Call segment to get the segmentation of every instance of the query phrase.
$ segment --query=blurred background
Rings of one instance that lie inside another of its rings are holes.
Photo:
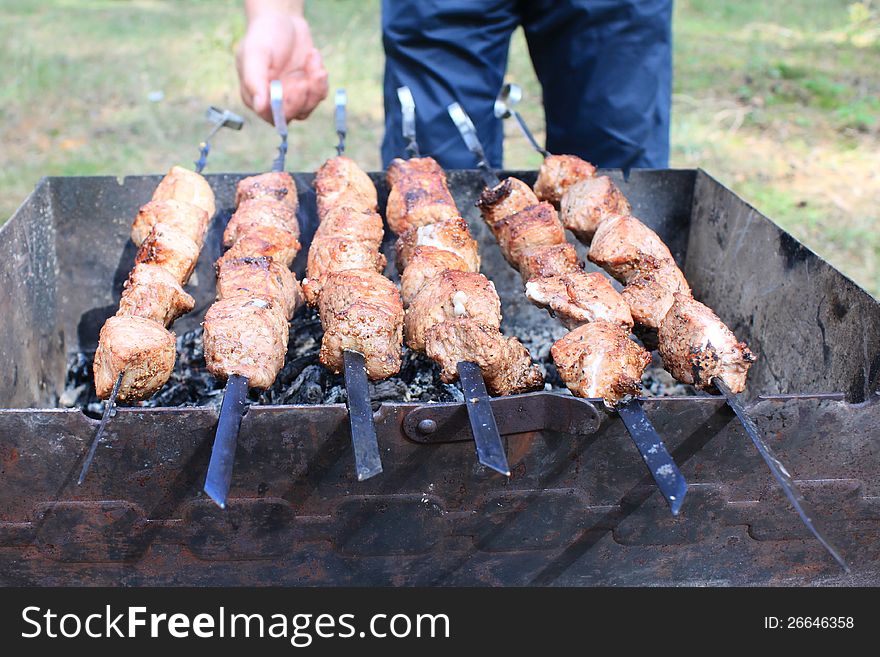
[[[880,1],[822,0],[675,0],[675,64],[671,166],[706,169],[874,294],[880,296],[880,91]],[[233,52],[245,26],[241,0],[0,0],[0,224],[7,219],[43,175],[140,174],[165,172],[172,163],[191,163],[207,127],[202,114],[209,103],[227,107],[247,117],[242,133],[222,132],[214,144],[207,172],[265,170],[275,153],[274,131],[246,110],[239,99]],[[307,15],[331,76],[331,89],[343,85],[349,93],[349,154],[370,171],[380,167],[378,148],[383,122],[381,84],[383,63],[378,0],[318,0],[305,3]],[[324,102],[307,123],[291,125],[289,168],[311,171],[333,154],[332,102]],[[511,49],[508,77],[525,87],[522,113],[537,132],[543,124],[540,94],[521,33],[516,34]],[[541,162],[509,121],[504,164],[511,168],[537,168]]]

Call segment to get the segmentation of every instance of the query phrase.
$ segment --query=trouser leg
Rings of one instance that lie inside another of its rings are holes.
[[[405,84],[412,91],[416,105],[418,143],[422,154],[433,156],[446,168],[473,168],[475,164],[447,113],[447,105],[457,100],[473,119],[491,165],[500,168],[502,159],[502,124],[493,114],[494,99],[503,82],[511,33],[517,25],[516,4],[514,0],[382,0],[383,43],[386,56],[384,82],[385,122],[386,130],[382,145],[382,160],[386,167],[392,158],[403,156],[406,144],[401,134],[400,107],[396,89]]]
[[[576,154],[602,167],[664,167],[668,165],[672,67],[671,30],[672,0],[520,0],[523,24],[535,68],[543,89],[547,128],[547,148],[552,152]]]

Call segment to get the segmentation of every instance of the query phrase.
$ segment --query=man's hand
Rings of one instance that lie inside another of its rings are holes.
[[[283,8],[284,2],[247,2],[248,18],[248,29],[237,50],[237,64],[242,100],[267,122],[273,123],[269,99],[269,82],[275,78],[282,81],[284,95],[283,106],[286,119],[304,120],[328,94],[328,77],[320,54],[313,44],[309,27],[302,13],[302,3],[290,3],[290,9]]]

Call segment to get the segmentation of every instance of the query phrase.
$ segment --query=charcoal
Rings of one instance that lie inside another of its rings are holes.
[[[286,361],[272,387],[264,391],[251,390],[248,402],[257,405],[297,405],[344,404],[347,400],[343,377],[329,372],[317,361],[323,332],[319,317],[314,309],[302,308],[292,320]],[[225,384],[209,373],[205,363],[201,327],[177,336],[177,361],[171,377],[164,387],[153,397],[139,404],[144,407],[220,407]],[[438,366],[422,355],[404,347],[400,372],[394,376],[370,385],[372,407],[375,411],[384,402],[461,402],[464,398],[459,386],[440,382]],[[69,357],[65,389],[60,399],[66,407],[78,407],[92,417],[100,417],[104,405],[95,395],[92,371],[93,353],[78,352]],[[546,375],[546,389],[564,391],[566,387],[560,378],[550,356],[550,346],[567,331],[556,323],[549,321],[517,336],[543,367]],[[694,394],[692,389],[677,383],[664,370],[655,356],[655,363],[647,369],[643,380],[646,395]]]

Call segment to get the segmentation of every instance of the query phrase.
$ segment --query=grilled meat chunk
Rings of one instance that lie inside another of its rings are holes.
[[[672,254],[656,233],[635,217],[624,215],[614,215],[607,218],[602,222],[593,237],[588,256],[590,260],[603,268],[619,281],[626,283],[639,274],[657,270],[664,266],[674,262]]]
[[[682,273],[675,263],[666,261],[655,270],[642,273],[632,278],[623,290],[622,295],[629,307],[635,322],[650,328],[658,328],[660,323],[666,315],[673,303],[675,294],[679,293],[691,296],[691,290]]]
[[[566,239],[563,227],[554,208],[549,203],[540,203],[501,219],[494,224],[494,232],[503,254],[510,264],[518,269],[524,252],[539,247],[554,246],[566,243]]]
[[[493,395],[505,395],[525,392],[541,388],[543,384],[543,377],[540,367],[533,364],[526,348],[515,338],[506,338],[495,328],[483,326],[468,317],[461,317],[444,321],[429,328],[425,335],[426,354],[441,366],[441,379],[448,384],[458,380],[457,362],[468,361],[478,365],[483,375],[488,391]]]
[[[537,277],[542,278],[567,274],[580,270],[578,257],[575,248],[566,241],[565,243],[546,246],[531,247],[526,249],[519,254],[518,268],[525,282]]]
[[[171,325],[178,317],[191,311],[195,304],[194,299],[184,291],[173,274],[160,265],[152,264],[135,264],[124,286],[116,316],[135,316],[150,319],[166,327]]]
[[[633,319],[629,308],[622,296],[613,287],[607,278],[599,272],[587,273],[581,270],[563,275],[531,279],[526,283],[525,292],[527,297],[532,303],[548,309],[566,328],[571,329],[586,323],[603,320],[619,326],[629,331],[633,325]]]
[[[303,290],[310,305],[314,305],[323,288],[325,277],[332,273],[341,271],[359,269],[381,272],[387,264],[384,255],[366,243],[354,240],[328,237],[314,240],[308,252],[307,279],[303,281]]]
[[[563,195],[570,186],[579,181],[593,176],[596,168],[591,164],[576,156],[570,155],[550,155],[543,161],[534,188],[535,193],[540,200],[551,203],[558,208]]]
[[[701,388],[711,387],[713,377],[717,377],[723,380],[734,393],[742,392],[745,388],[747,371],[756,358],[744,342],[740,342],[730,330],[711,309],[687,295],[676,293],[670,310],[660,323],[658,331],[659,351],[665,367],[680,381]]]
[[[467,317],[487,328],[500,331],[501,311],[500,301],[493,283],[480,274],[472,272],[463,272],[447,270],[427,282],[420,292],[407,308],[404,327],[407,344],[416,351],[425,352],[425,332],[431,327],[448,319]]]
[[[408,307],[425,285],[432,279],[447,270],[460,271],[470,271],[468,264],[453,252],[430,246],[416,246],[408,257],[407,266],[401,275],[401,290],[404,306]]]
[[[274,299],[242,296],[234,296],[216,301],[207,311],[203,325],[204,329],[203,339],[205,360],[209,371],[219,378],[225,379],[234,374],[246,376],[250,387],[264,389],[271,386],[284,363],[289,335],[285,309]]]
[[[587,178],[572,185],[562,197],[560,214],[563,225],[581,241],[588,244],[603,220],[612,215],[629,215],[631,209],[627,200],[607,175],[594,178]]]
[[[455,254],[465,262],[469,271],[479,272],[480,260],[477,242],[471,237],[467,222],[462,218],[457,216],[438,221],[427,225],[411,228],[400,235],[396,246],[398,271],[402,271],[407,267],[411,256],[415,249],[421,246],[432,247]]]
[[[392,231],[399,235],[413,227],[423,226],[443,219],[457,217],[459,213],[447,187],[445,173],[433,158],[427,157],[407,160],[394,159],[387,170],[387,178],[390,189],[386,210],[386,218]]]
[[[233,244],[222,257],[223,260],[231,260],[246,257],[268,257],[289,268],[300,248],[300,244],[296,237],[289,231],[272,226],[253,226]]]
[[[235,203],[237,208],[244,200],[261,198],[282,203],[288,206],[295,213],[298,206],[298,197],[295,183],[288,172],[269,172],[242,179],[237,183]]]
[[[270,226],[287,232],[298,239],[300,235],[300,229],[295,210],[288,205],[266,198],[245,199],[239,204],[226,227],[223,237],[224,246],[229,247],[255,227]]]
[[[247,257],[235,259],[220,259],[217,266],[217,298],[224,299],[239,296],[275,299],[284,311],[285,318],[289,321],[303,301],[301,288],[293,273],[286,267],[267,257]]]
[[[486,224],[493,230],[497,222],[526,208],[538,204],[539,200],[532,190],[527,184],[516,178],[507,178],[493,188],[484,188],[476,203]]]
[[[120,372],[124,373],[118,396],[120,401],[138,401],[150,397],[163,386],[172,373],[175,360],[175,335],[157,322],[147,318],[135,316],[115,316],[107,319],[100,332],[98,345],[94,359],[94,376],[97,395],[102,399],[108,399]]]
[[[159,184],[153,193],[152,200],[157,201],[173,200],[190,203],[202,209],[207,213],[209,220],[215,215],[215,196],[209,184],[205,178],[195,171],[178,166],[173,166]]]
[[[363,211],[349,207],[333,207],[325,210],[314,237],[315,239],[326,238],[338,238],[361,241],[377,250],[380,248],[384,235],[383,221],[380,215],[374,211]]]
[[[651,361],[651,355],[628,337],[628,331],[613,323],[602,321],[596,321],[582,326],[568,333],[551,347],[551,354],[561,378],[575,396],[587,398],[600,398],[613,405],[627,396],[637,395],[640,390],[642,373]]]
[[[396,374],[400,369],[403,337],[402,332],[404,312],[399,293],[395,285],[388,279],[376,272],[360,269],[335,272],[327,276],[318,302],[319,314],[325,331],[318,360],[326,367],[336,374],[343,372],[343,351],[348,350],[360,352],[365,356],[367,375],[372,380],[380,380]]]
[[[154,226],[150,234],[141,244],[135,259],[136,264],[151,264],[160,266],[172,274],[181,285],[186,285],[194,269],[200,250],[199,245],[184,233],[174,227],[159,223]]]
[[[151,201],[141,207],[133,222],[131,234],[132,241],[139,247],[146,239],[155,225],[159,223],[172,227],[187,235],[201,250],[210,217],[205,210],[193,204],[172,199],[157,201]]]
[[[376,189],[368,175],[350,158],[343,156],[338,156],[326,161],[316,172],[314,184],[317,194],[318,214],[322,222],[326,214],[337,208],[347,207],[357,211],[375,213],[378,207],[377,194]]]

